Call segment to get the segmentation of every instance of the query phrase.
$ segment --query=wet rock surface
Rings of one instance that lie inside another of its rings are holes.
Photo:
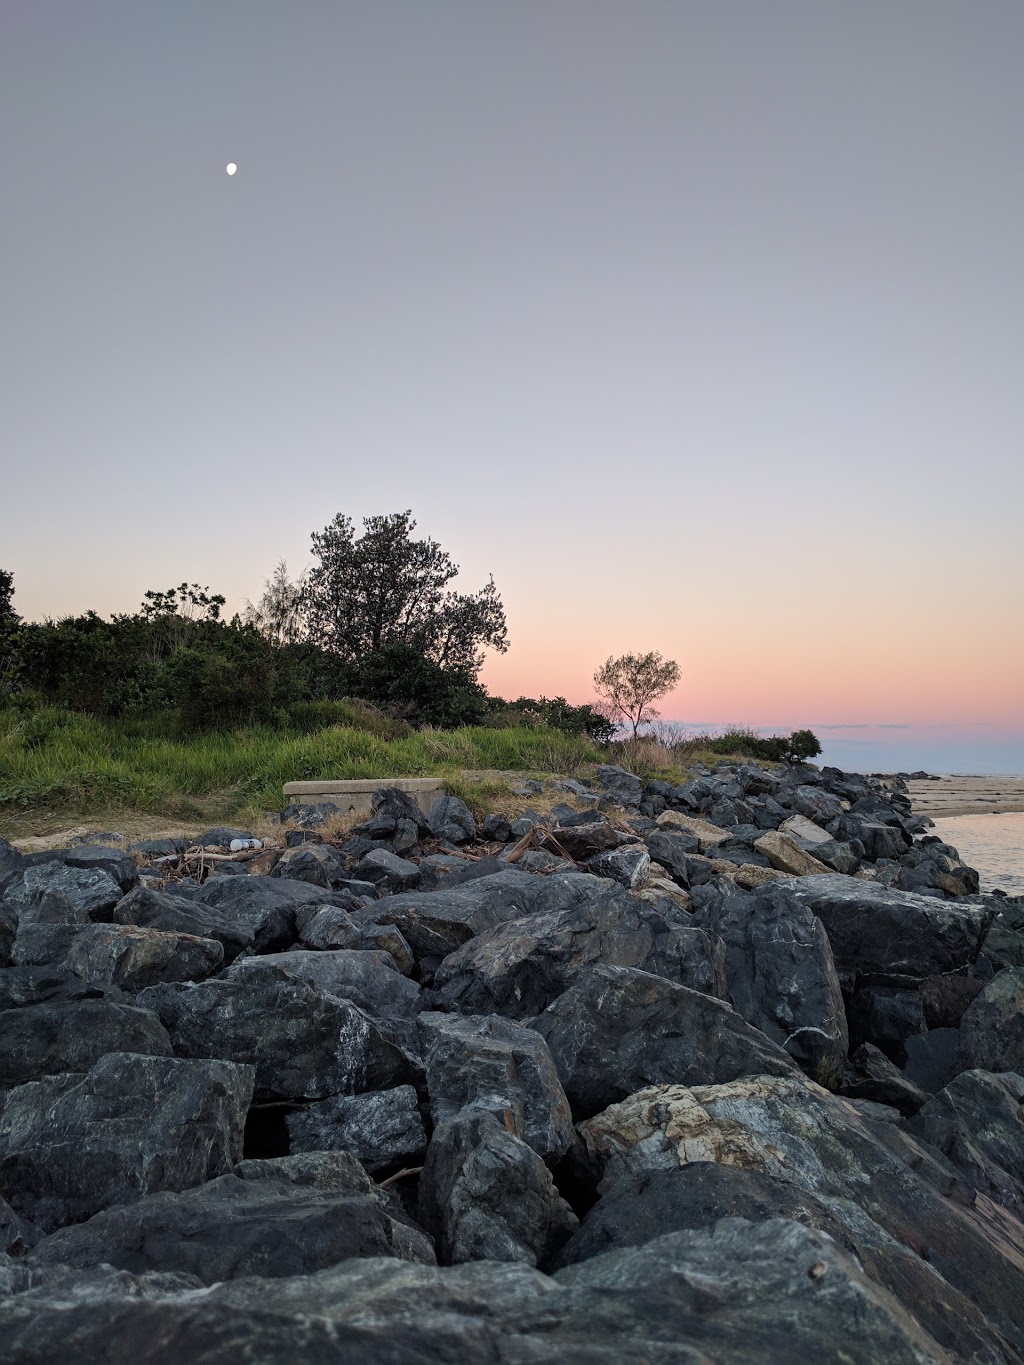
[[[227,854],[233,830],[208,830],[205,862],[171,839],[134,852],[98,843],[24,857],[0,840],[0,1362],[275,1361],[781,1361],[797,1359],[1020,1362],[1024,1325],[1024,932],[1014,899],[977,893],[977,875],[911,811],[904,780],[742,763],[699,772],[678,787],[605,766],[587,783],[565,779],[550,817],[528,809],[541,784],[526,785],[523,812],[477,819],[458,798],[442,796],[427,813],[395,787],[376,793],[370,820],[341,836],[333,812],[297,808],[273,847]]]

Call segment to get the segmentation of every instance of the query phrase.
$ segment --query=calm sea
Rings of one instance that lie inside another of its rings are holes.
[[[999,887],[1010,895],[1024,895],[1024,813],[1007,813],[936,818],[933,833],[957,848],[963,861],[979,871],[983,892]]]

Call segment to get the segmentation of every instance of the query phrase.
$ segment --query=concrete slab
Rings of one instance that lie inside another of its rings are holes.
[[[316,803],[330,801],[336,804],[342,812],[357,815],[369,815],[371,810],[371,798],[376,791],[386,787],[395,787],[411,795],[426,814],[436,798],[444,794],[444,783],[438,778],[377,778],[373,779],[300,781],[283,784],[286,803],[299,802]]]

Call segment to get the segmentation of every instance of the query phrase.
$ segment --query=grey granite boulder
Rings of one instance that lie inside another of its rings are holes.
[[[636,969],[598,965],[583,970],[573,984],[533,1021],[532,1026],[547,1043],[576,1120],[587,1118],[648,1085],[669,1082],[685,1085],[715,1084],[746,1075],[789,1075],[796,1069],[790,1057],[721,1000]]]
[[[71,868],[60,861],[49,861],[36,865],[30,865],[25,868],[20,882],[8,887],[4,901],[16,914],[20,924],[37,923],[80,923],[109,920],[114,908],[123,895],[120,885],[104,868]]]
[[[162,981],[198,981],[219,970],[223,962],[223,946],[217,941],[183,934],[119,924],[29,924],[20,926],[13,953],[18,965],[45,966],[75,974],[84,981],[99,986],[113,986],[131,994]]]
[[[838,972],[874,973],[918,979],[967,967],[977,959],[994,913],[988,908],[937,900],[836,874],[778,880],[767,885],[758,893],[776,904],[784,902],[809,909],[824,924]]]
[[[352,1096],[335,1096],[287,1112],[285,1118],[292,1153],[320,1151],[346,1152],[352,1155],[372,1174],[398,1165],[420,1164],[427,1142],[415,1089],[407,1085]]]
[[[0,1087],[16,1086],[46,1075],[88,1071],[102,1056],[114,1052],[126,1052],[156,1056],[172,1056],[170,1039],[156,1016],[149,1011],[98,999],[43,1002],[0,1015]]]
[[[86,1074],[60,1074],[22,1085],[6,1093],[0,1113],[0,1185],[13,1209],[45,1231],[82,1219],[111,1205],[128,1203],[156,1190],[188,1188],[228,1171],[241,1158],[243,1126],[253,1087],[252,1068],[219,1061],[198,1061],[123,1053],[107,1053]]]
[[[178,1056],[218,1058],[254,1066],[258,1099],[321,1099],[333,1094],[387,1088],[416,1078],[417,1068],[384,1021],[376,1021],[350,1001],[338,998],[276,966],[253,959],[244,972],[231,968],[234,975],[191,985],[164,985],[141,992],[137,1003],[156,1012],[170,1034]]]
[[[244,1275],[279,1276],[308,1274],[355,1256],[386,1256],[414,1252],[413,1258],[429,1265],[434,1259],[429,1241],[422,1233],[411,1239],[407,1226],[395,1224],[377,1193],[325,1190],[277,1179],[252,1179],[226,1174],[201,1186],[182,1192],[161,1191],[129,1205],[97,1213],[88,1222],[56,1231],[31,1252],[33,1263],[68,1265],[84,1269],[102,1263],[138,1274],[147,1271],[189,1273],[206,1285]]]
[[[821,923],[807,907],[788,899],[772,900],[755,895],[748,898],[733,896],[714,897],[694,918],[694,923],[718,936],[725,945],[728,996],[740,1016],[790,1053],[812,1079],[831,1089],[839,1083],[849,1043],[843,999],[827,936]]]
[[[427,1013],[419,1017],[431,1114],[435,1126],[467,1107],[489,1111],[545,1160],[553,1163],[565,1154],[573,1138],[572,1115],[548,1046],[536,1032],[499,1016],[468,1016],[453,1014]]]
[[[962,1016],[956,1062],[957,1070],[976,1069],[1024,1073],[1024,968],[1000,971],[970,1005]]]
[[[156,929],[215,940],[223,946],[225,963],[232,961],[239,953],[254,948],[255,934],[252,928],[235,917],[193,898],[140,886],[132,891],[115,906],[112,917],[115,923]]]
[[[297,938],[296,913],[302,906],[339,904],[346,909],[351,903],[351,898],[302,881],[256,876],[241,877],[216,877],[207,881],[195,896],[193,903],[214,908],[253,933],[255,952],[271,952],[287,948]]]
[[[476,837],[476,823],[471,810],[459,797],[446,795],[437,798],[432,804],[428,816],[429,832],[436,838],[455,845],[473,841]]]
[[[501,1014],[520,1019],[539,1013],[568,988],[585,966],[596,964],[636,967],[710,994],[725,995],[724,951],[719,940],[699,929],[689,927],[683,911],[677,921],[620,889],[586,902],[551,912],[537,912],[475,937],[443,962],[435,977],[436,996],[446,1008],[466,1013]]]
[[[548,1261],[577,1227],[577,1218],[558,1193],[548,1169],[534,1151],[489,1113],[464,1109],[457,1117],[442,1122],[435,1130],[427,1152],[420,1182],[420,1213],[423,1224],[434,1237],[440,1262],[445,1265],[472,1260],[520,1261],[532,1265]]]

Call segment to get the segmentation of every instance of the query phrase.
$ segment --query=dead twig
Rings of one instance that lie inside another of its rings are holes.
[[[394,1182],[406,1177],[418,1174],[422,1172],[423,1166],[418,1167],[404,1168],[383,1180],[378,1183],[378,1188],[382,1190]]]

